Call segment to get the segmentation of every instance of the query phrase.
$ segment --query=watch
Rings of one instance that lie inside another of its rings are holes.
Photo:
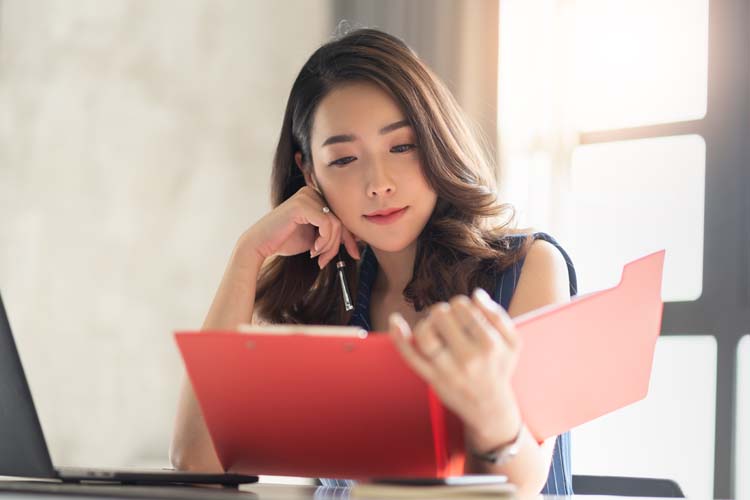
[[[520,440],[525,426],[522,424],[514,439],[510,442],[502,445],[486,453],[480,453],[474,450],[471,450],[471,455],[476,458],[495,465],[499,465],[508,461],[513,458],[518,454],[520,447]]]

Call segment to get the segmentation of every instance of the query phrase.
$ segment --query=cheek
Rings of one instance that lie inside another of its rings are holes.
[[[356,187],[347,183],[342,183],[338,182],[327,185],[324,190],[328,203],[339,219],[347,228],[351,228],[352,224],[356,224],[359,219],[360,213],[362,209],[360,200],[358,197],[358,191]]]
[[[423,192],[428,193],[426,196],[431,197],[436,197],[436,194],[432,187],[429,184],[426,178],[423,173],[421,166],[413,171],[410,181],[411,185]]]
[[[342,175],[330,174],[327,171],[317,175],[317,179],[321,188],[332,208],[341,205],[341,201],[348,198],[353,188],[352,181],[348,176]]]
[[[414,190],[411,194],[420,200],[420,211],[425,219],[429,217],[437,203],[437,194],[427,181],[420,169],[413,177],[411,180],[411,184]]]

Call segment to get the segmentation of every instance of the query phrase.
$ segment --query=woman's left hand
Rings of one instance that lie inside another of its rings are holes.
[[[506,311],[491,299],[483,289],[477,289],[470,300],[466,295],[457,295],[449,301],[431,305],[428,316],[416,323],[413,334],[408,324],[400,314],[394,313],[389,318],[389,334],[405,360],[433,389],[444,405],[461,418],[468,429],[484,435],[494,432],[487,429],[488,425],[498,426],[497,434],[513,433],[516,429],[501,429],[519,421],[518,411],[511,385],[511,379],[520,352],[520,337]]]

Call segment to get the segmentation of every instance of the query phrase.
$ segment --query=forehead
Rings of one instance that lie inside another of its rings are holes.
[[[405,118],[404,114],[393,98],[386,92],[374,84],[358,82],[347,84],[332,91],[320,102],[314,116],[312,130],[312,142],[314,147],[318,147],[324,138],[334,134],[377,135],[378,130],[385,125]]]

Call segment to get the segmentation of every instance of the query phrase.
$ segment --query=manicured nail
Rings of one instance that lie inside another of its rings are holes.
[[[407,338],[409,335],[409,329],[408,325],[403,317],[399,313],[393,312],[395,313],[391,313],[390,318],[398,327],[398,331],[399,335],[403,338]]]
[[[403,332],[399,323],[396,317],[396,313],[391,313],[389,316],[389,321],[391,324],[396,326],[396,333],[399,337],[403,337]]]
[[[485,306],[489,308],[493,308],[497,306],[494,302],[484,289],[479,287],[473,291],[473,296],[477,299]]]

